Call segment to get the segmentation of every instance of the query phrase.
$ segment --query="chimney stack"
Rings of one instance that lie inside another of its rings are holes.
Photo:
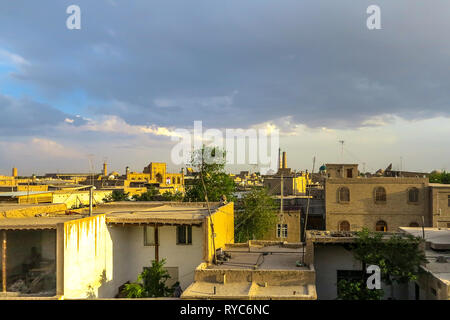
[[[286,152],[283,152],[282,163],[282,168],[285,169],[287,168],[287,163]]]
[[[278,168],[281,169],[282,167],[281,151],[281,150],[279,147],[278,161],[279,163]]]
[[[12,168],[12,175],[13,177],[17,177],[18,176],[18,172],[17,168],[13,167],[15,168]]]
[[[106,178],[107,174],[107,165],[106,160],[103,164],[103,176],[105,176]]]

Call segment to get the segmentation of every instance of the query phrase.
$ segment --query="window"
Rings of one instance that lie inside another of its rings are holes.
[[[414,188],[409,189],[408,194],[408,202],[413,203],[417,203],[419,200],[419,189],[414,187]]]
[[[287,238],[288,234],[288,229],[287,224],[277,224],[277,237],[280,238]]]
[[[450,207],[450,195],[448,195],[448,207]]]
[[[350,223],[347,221],[342,221],[341,223],[340,221],[339,227],[339,231],[350,231]]]
[[[338,193],[338,198],[339,202],[349,202],[350,200],[350,192],[348,188],[346,187],[340,187]]]
[[[384,187],[379,187],[375,188],[375,202],[378,203],[382,203],[386,202],[386,191]]]
[[[144,226],[144,246],[154,246],[155,244],[155,227],[151,226]]]
[[[417,222],[414,222],[410,223],[409,227],[419,227],[419,224]]]
[[[387,230],[387,223],[384,221],[381,220],[376,223],[376,231],[386,232]]]
[[[177,244],[192,244],[192,226],[183,225],[181,226],[177,226]]]
[[[352,178],[353,176],[353,170],[351,169],[347,169],[347,178]]]

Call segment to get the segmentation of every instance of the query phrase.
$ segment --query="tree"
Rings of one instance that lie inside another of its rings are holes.
[[[208,200],[208,201],[217,202],[221,200],[224,195],[229,200],[234,200],[234,193],[236,189],[234,181],[231,178],[225,171],[225,152],[216,147],[207,147],[203,146],[201,149],[194,151],[192,156],[191,165],[197,173],[193,180],[191,185],[187,189],[184,201],[205,201],[205,188]]]
[[[238,242],[245,242],[252,239],[261,239],[269,230],[273,229],[277,221],[277,208],[275,200],[269,195],[267,189],[264,188],[260,189],[255,188],[244,195],[240,205],[236,211],[235,224],[235,240]]]
[[[337,283],[338,293],[338,299],[341,300],[380,300],[384,294],[383,290],[374,290],[368,289],[366,283],[363,281],[351,281],[342,279]]]
[[[133,195],[133,199],[137,201],[153,201],[158,200],[159,192],[156,187],[152,186],[148,186],[146,192],[141,194],[142,195]]]
[[[426,261],[425,255],[420,247],[423,239],[409,235],[394,234],[383,240],[383,233],[375,232],[370,232],[367,228],[357,233],[355,241],[351,248],[356,259],[360,261],[362,265],[360,285],[354,285],[350,286],[349,282],[342,282],[340,286],[345,294],[360,294],[359,298],[363,299],[367,298],[367,292],[360,287],[366,284],[367,276],[366,271],[367,265],[376,265],[380,268],[382,280],[391,287],[391,298],[394,298],[394,284],[405,283],[416,280],[420,270],[420,265]]]
[[[126,193],[122,190],[113,190],[113,192],[102,200],[105,202],[122,201],[129,201],[129,193]]]
[[[182,201],[184,197],[183,193],[179,191],[174,192],[176,193],[169,192],[171,191],[166,191],[161,195],[161,199],[164,201]]]
[[[125,284],[124,292],[128,298],[162,297],[167,297],[172,296],[176,287],[180,284],[177,282],[170,288],[166,285],[166,281],[170,279],[170,275],[164,267],[166,261],[163,259],[160,261],[153,260],[151,268],[145,268],[142,273],[137,277],[137,283]]]
[[[435,183],[450,184],[450,173],[445,172],[447,171],[440,172],[436,171],[432,171],[429,178],[430,183]]]

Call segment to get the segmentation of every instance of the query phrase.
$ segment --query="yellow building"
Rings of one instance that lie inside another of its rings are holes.
[[[124,189],[140,187],[140,184],[157,184],[161,194],[168,191],[173,193],[178,192],[185,192],[184,183],[184,173],[168,173],[166,169],[167,167],[166,163],[160,163],[152,162],[146,167],[144,169],[142,173],[132,172],[127,171],[126,175],[126,179],[124,183]]]

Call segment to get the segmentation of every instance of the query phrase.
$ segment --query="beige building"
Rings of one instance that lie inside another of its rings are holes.
[[[429,191],[427,178],[390,178],[386,177],[374,178],[335,178],[326,179],[325,186],[326,230],[334,230],[349,231],[360,230],[365,227],[372,231],[397,231],[398,227],[413,226],[421,226],[423,218],[426,226],[432,225],[432,220],[429,213]]]
[[[358,177],[359,173],[358,168],[358,164],[327,164],[325,165],[326,169],[326,176],[329,178],[354,178]]]
[[[430,203],[430,212],[432,216],[433,223],[432,226],[435,227],[439,227],[450,228],[450,185],[433,183],[429,184],[431,202]]]

